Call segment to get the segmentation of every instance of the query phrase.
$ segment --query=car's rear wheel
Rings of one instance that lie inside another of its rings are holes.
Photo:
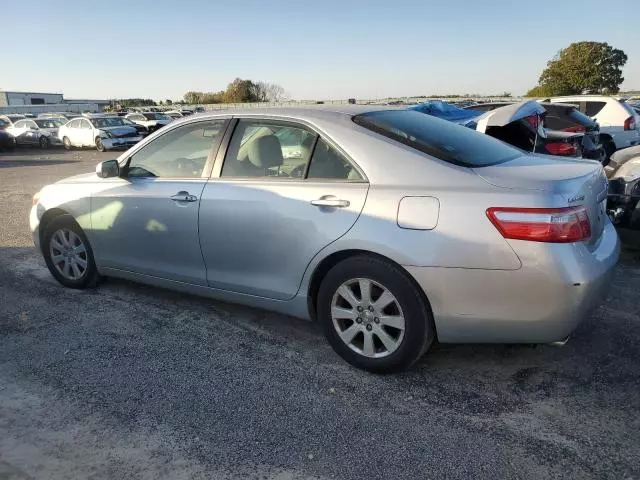
[[[92,250],[88,240],[82,229],[70,215],[63,215],[56,218],[47,226],[43,236],[42,249],[43,255],[48,268],[53,276],[63,285],[70,288],[82,289],[95,286],[98,282],[99,276],[95,263]]]
[[[95,141],[96,149],[101,152],[107,151],[100,137],[97,137]]]
[[[41,136],[39,140],[39,144],[42,149],[46,149],[49,148],[49,141],[47,137],[43,136]]]
[[[68,137],[65,136],[63,139],[63,143],[64,147],[66,150],[70,150],[72,149],[72,145]]]
[[[371,256],[357,256],[346,259],[332,268],[323,280],[318,294],[317,312],[327,340],[341,357],[356,367],[373,372],[389,372],[407,369],[424,354],[435,338],[435,332],[432,315],[423,294],[406,273],[390,262]]]

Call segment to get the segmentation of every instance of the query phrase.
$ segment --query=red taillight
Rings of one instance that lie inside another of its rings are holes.
[[[591,227],[587,212],[584,206],[557,208],[526,208],[494,207],[487,209],[487,216],[504,238],[552,243],[565,243],[576,242],[588,239],[591,235]]]
[[[562,131],[567,132],[575,133],[579,133],[586,132],[586,131],[585,127],[579,125],[575,125],[577,126],[574,126],[562,129]]]
[[[634,130],[636,127],[635,120],[634,116],[630,116],[632,117],[628,117],[624,122],[624,130]]]
[[[553,155],[567,156],[576,155],[577,153],[577,148],[573,145],[568,143],[558,142],[554,142],[552,143],[548,143],[544,146],[546,150]]]

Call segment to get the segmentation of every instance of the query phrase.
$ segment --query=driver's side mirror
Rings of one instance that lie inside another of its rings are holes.
[[[117,160],[109,160],[102,162],[97,166],[96,171],[97,175],[101,178],[105,178],[118,177],[120,172],[120,168]]]

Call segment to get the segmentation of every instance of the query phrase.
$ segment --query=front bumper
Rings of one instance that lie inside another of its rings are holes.
[[[444,343],[546,343],[563,340],[597,307],[609,288],[620,250],[619,238],[612,224],[608,221],[595,249],[590,252],[583,244],[538,244],[526,249],[530,255],[520,255],[524,267],[518,270],[492,270],[421,267],[405,267],[424,290],[431,304],[439,340]]]
[[[137,136],[135,137],[127,137],[105,138],[101,139],[104,146],[107,150],[123,148],[128,148],[136,144],[144,138],[143,136]]]

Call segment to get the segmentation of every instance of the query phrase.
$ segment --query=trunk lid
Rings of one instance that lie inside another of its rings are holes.
[[[532,154],[519,157],[513,160],[496,165],[471,169],[486,182],[499,188],[523,190],[533,190],[563,196],[567,204],[555,206],[561,207],[578,206],[583,205],[587,210],[591,226],[592,235],[587,244],[594,245],[600,237],[604,228],[606,219],[607,180],[601,164],[595,161],[538,155]]]

